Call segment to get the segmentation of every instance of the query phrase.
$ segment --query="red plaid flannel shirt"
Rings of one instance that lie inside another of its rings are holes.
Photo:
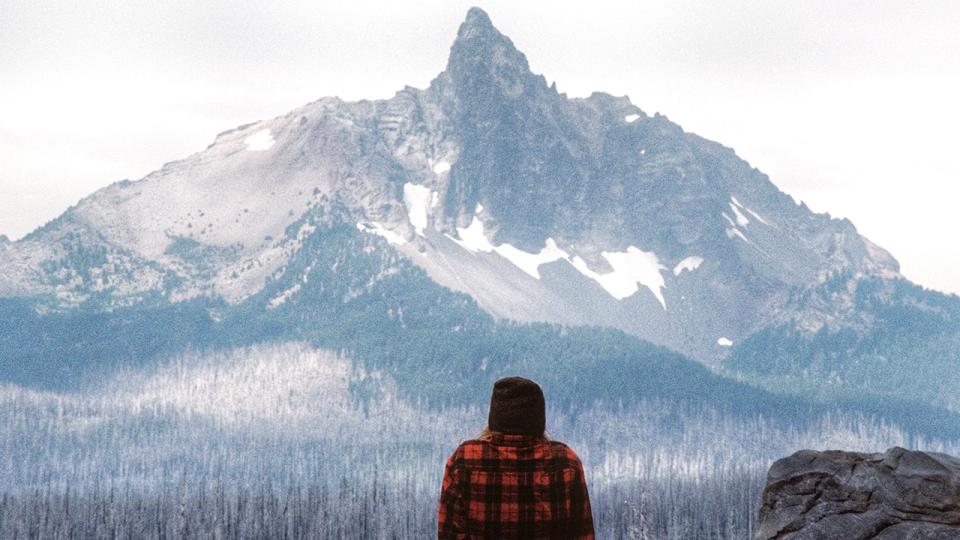
[[[594,539],[594,533],[591,509],[582,465],[577,455],[563,443],[519,435],[494,434],[490,437],[463,442],[448,459],[443,479],[439,508],[438,539],[514,538],[521,539]]]

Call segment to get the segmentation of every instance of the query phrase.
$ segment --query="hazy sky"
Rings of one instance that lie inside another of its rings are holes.
[[[730,146],[788,193],[819,211],[850,218],[861,232],[897,256],[905,275],[928,287],[960,293],[960,164],[957,131],[960,121],[960,1],[697,1],[561,2],[509,1],[327,2],[67,1],[61,2],[0,0],[0,233],[15,239],[53,218],[93,190],[123,178],[137,179],[164,163],[205,148],[219,131],[278,114],[328,94],[348,99],[388,97],[405,85],[424,87],[443,67],[458,26],[470,5],[479,5],[528,57],[532,68],[572,97],[597,90],[628,96],[647,113],[661,112],[688,130]]]

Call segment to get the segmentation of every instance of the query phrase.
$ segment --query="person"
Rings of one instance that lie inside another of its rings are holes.
[[[543,392],[535,382],[521,377],[510,377],[497,380],[493,387],[487,425],[478,438],[462,442],[447,460],[440,495],[438,525],[438,539],[594,539],[592,513],[581,459],[566,445],[545,436],[545,405]]]

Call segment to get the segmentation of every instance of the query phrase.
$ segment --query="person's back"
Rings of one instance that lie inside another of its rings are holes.
[[[565,444],[544,438],[543,394],[536,384],[525,379],[509,378],[497,382],[494,388],[488,429],[482,437],[462,442],[447,461],[441,492],[438,522],[438,538],[592,539],[594,535],[591,509],[582,465],[577,455]]]

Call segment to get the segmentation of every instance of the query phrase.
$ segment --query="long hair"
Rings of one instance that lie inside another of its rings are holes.
[[[504,435],[500,432],[496,431],[490,429],[489,426],[485,426],[479,433],[477,439],[488,439],[496,435]],[[534,438],[546,441],[551,440],[545,430],[544,432],[537,436],[534,436]]]

